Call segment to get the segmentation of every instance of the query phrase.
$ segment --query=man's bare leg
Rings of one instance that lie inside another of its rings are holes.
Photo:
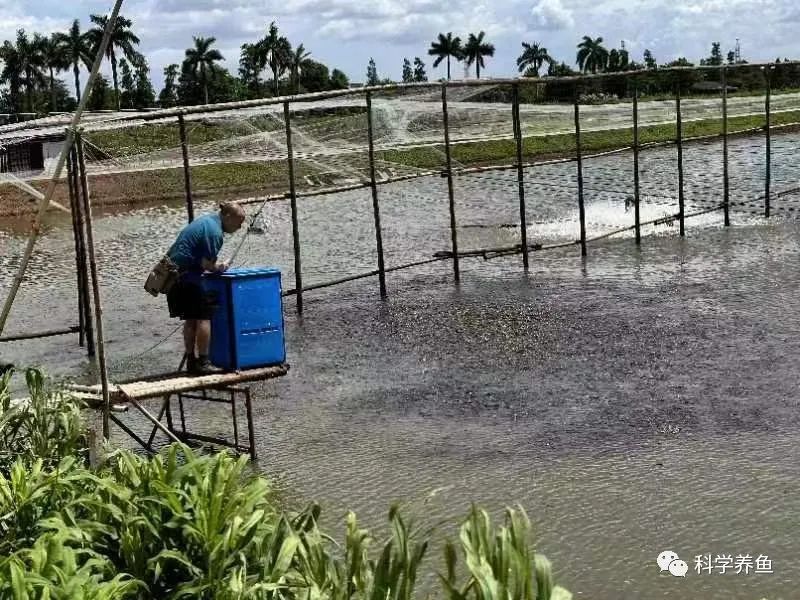
[[[195,320],[184,320],[183,333],[185,350],[186,356],[194,356],[195,354],[196,333],[197,321]]]
[[[198,357],[207,357],[209,353],[210,340],[211,334],[211,322],[208,320],[199,320],[195,322],[195,338]]]

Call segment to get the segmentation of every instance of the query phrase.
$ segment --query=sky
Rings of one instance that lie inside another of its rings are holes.
[[[684,55],[695,62],[709,54],[712,41],[720,41],[724,55],[740,40],[743,57],[752,62],[772,60],[778,57],[800,58],[800,45],[793,42],[800,24],[800,5],[791,0],[466,0],[125,0],[121,13],[133,21],[134,31],[142,40],[140,48],[149,60],[156,91],[163,85],[163,68],[170,63],[180,63],[193,35],[214,36],[231,72],[237,73],[240,45],[262,37],[273,19],[294,46],[303,43],[314,59],[345,72],[352,81],[364,81],[368,59],[373,56],[380,76],[400,80],[403,58],[419,56],[426,62],[430,79],[445,76],[444,64],[434,70],[426,51],[439,32],[451,31],[465,39],[470,32],[486,31],[487,40],[496,46],[495,58],[488,58],[482,77],[504,77],[516,75],[516,61],[523,41],[544,45],[553,57],[574,66],[576,45],[584,35],[603,38],[608,49],[624,43],[632,58],[641,62],[643,49],[649,48],[660,64]],[[13,39],[16,29],[46,33],[67,29],[75,17],[80,19],[82,27],[89,27],[89,14],[111,11],[113,0],[0,0],[0,40]],[[464,77],[464,66],[455,67],[454,77]]]

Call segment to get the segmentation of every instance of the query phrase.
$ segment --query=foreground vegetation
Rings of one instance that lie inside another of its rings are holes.
[[[0,600],[75,598],[90,600],[158,598],[254,599],[408,600],[422,596],[420,586],[431,568],[427,556],[432,532],[413,527],[394,506],[389,511],[390,535],[381,540],[360,527],[354,513],[349,513],[341,545],[319,529],[320,506],[313,504],[296,514],[282,511],[266,479],[249,472],[245,458],[236,459],[229,455],[199,456],[184,446],[174,445],[151,460],[123,450],[110,454],[99,469],[86,466],[86,439],[77,404],[52,389],[36,370],[26,372],[31,403],[15,407],[11,406],[7,375],[0,379]],[[495,526],[486,512],[474,506],[460,526],[457,543],[445,543],[443,568],[437,572],[442,597],[453,600],[568,600],[572,595],[554,584],[550,562],[531,548],[530,524],[523,510],[506,509],[504,524]]]

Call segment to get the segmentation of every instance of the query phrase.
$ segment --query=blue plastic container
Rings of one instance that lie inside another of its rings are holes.
[[[227,370],[240,370],[280,364],[285,361],[284,323],[283,319],[280,270],[271,268],[235,268],[221,274],[208,275],[204,276],[204,288],[216,296],[217,306],[211,321],[212,331],[209,359],[216,365]]]

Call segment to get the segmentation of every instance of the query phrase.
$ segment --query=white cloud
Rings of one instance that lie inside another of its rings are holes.
[[[561,0],[540,0],[536,6],[534,6],[531,12],[534,22],[534,28],[538,29],[554,31],[572,28],[575,24],[572,12],[563,6]]]

